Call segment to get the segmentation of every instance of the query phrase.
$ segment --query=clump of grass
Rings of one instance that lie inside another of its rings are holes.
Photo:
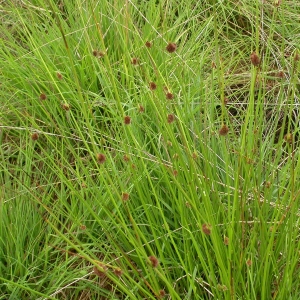
[[[3,101],[0,117],[1,164],[0,288],[2,297],[24,299],[213,299],[299,299],[299,293],[299,159],[298,143],[299,45],[299,4],[240,1],[238,5],[232,2],[200,1],[169,1],[156,4],[152,1],[103,2],[69,1],[57,5],[56,1],[8,1],[3,5],[0,26],[0,97]]]

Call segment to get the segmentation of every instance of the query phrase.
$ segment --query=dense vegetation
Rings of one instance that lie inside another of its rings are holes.
[[[0,196],[0,299],[252,299],[300,299],[300,251],[299,236],[300,168],[298,142],[299,134],[300,2],[273,0],[200,1],[196,0],[68,0],[9,0],[0,2]]]

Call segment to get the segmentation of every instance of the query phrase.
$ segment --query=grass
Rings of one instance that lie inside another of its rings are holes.
[[[300,4],[295,1],[198,1],[154,0],[98,1],[13,0],[0,2],[0,87],[1,110],[0,115],[1,215],[0,238],[0,299],[293,299],[300,298],[299,189],[299,80]]]

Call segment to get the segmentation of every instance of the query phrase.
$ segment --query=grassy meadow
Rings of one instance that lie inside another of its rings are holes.
[[[68,0],[0,0],[0,289],[0,300],[39,299],[82,300],[153,299],[186,300],[218,299],[273,300],[300,299],[300,162],[299,158],[300,28],[300,1],[292,0]]]

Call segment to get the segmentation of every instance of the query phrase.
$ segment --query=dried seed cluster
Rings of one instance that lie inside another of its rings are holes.
[[[124,192],[123,194],[122,192],[122,200],[124,201],[128,201],[129,199],[129,194]]]
[[[31,139],[34,141],[38,140],[39,137],[38,133],[34,133],[31,135]]]
[[[99,164],[103,164],[106,160],[106,156],[104,154],[100,153],[98,154],[97,155],[97,161]]]
[[[204,234],[208,235],[212,234],[211,233],[212,228],[210,224],[203,224],[202,226],[202,230]]]
[[[257,67],[257,65],[258,67],[260,63],[260,59],[256,52],[252,52],[251,56],[250,54],[250,59],[252,64]]]
[[[172,53],[176,51],[177,47],[178,46],[174,43],[170,43],[172,42],[168,43],[167,48],[166,46],[166,50],[170,53]]]
[[[130,116],[125,116],[124,119],[124,123],[125,125],[129,125],[131,123],[131,119]]]
[[[47,98],[46,94],[45,93],[41,93],[39,97],[41,101],[42,100],[46,100]]]
[[[225,124],[220,128],[219,133],[222,137],[223,136],[227,135],[229,131],[229,129]]]
[[[147,258],[149,259],[151,266],[152,264],[153,269],[154,268],[158,267],[159,263],[158,259],[154,256],[152,255]]]

